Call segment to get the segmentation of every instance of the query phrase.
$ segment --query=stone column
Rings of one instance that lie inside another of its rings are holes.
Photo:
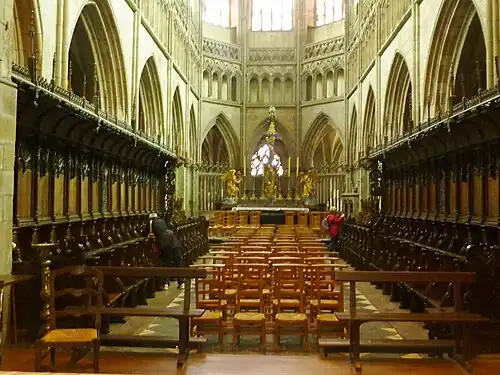
[[[0,162],[0,275],[10,274],[12,267],[12,231],[14,174],[13,170],[14,164],[16,130],[16,120],[17,90],[16,85],[11,82],[12,47],[11,42],[13,40],[11,31],[14,27],[13,10],[13,0],[2,0],[0,3],[0,45],[3,45],[0,49]]]

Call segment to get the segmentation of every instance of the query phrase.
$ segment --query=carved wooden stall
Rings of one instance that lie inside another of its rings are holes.
[[[383,182],[382,211],[376,220],[366,220],[355,225],[346,223],[344,256],[361,269],[424,271],[476,271],[478,276],[478,283],[464,294],[464,301],[470,311],[480,313],[490,318],[491,322],[480,326],[474,333],[474,338],[479,344],[479,351],[500,351],[500,275],[498,271],[500,264],[500,96],[497,88],[481,92],[479,96],[456,105],[446,119],[438,118],[417,129],[405,139],[401,139],[372,154],[372,162],[383,162]],[[379,286],[395,300],[401,301],[401,307],[419,311],[429,307],[445,309],[452,305],[451,286],[430,284],[420,285],[403,285],[385,284]],[[449,335],[449,326],[428,324],[430,338]]]
[[[127,266],[154,266],[158,261],[158,256],[152,252],[152,239],[147,237],[149,230],[149,213],[156,212],[171,221],[174,207],[176,156],[154,140],[138,134],[130,124],[122,123],[101,109],[98,100],[92,103],[41,78],[24,68],[15,66],[13,79],[19,86],[18,101],[16,155],[14,162],[13,242],[17,245],[13,257],[13,272],[40,275],[43,267],[54,268],[70,264],[85,264]],[[35,282],[19,287],[16,310],[19,338],[31,340],[36,337],[41,327],[40,313],[43,303],[40,297],[41,277],[36,277]],[[109,278],[105,281],[106,303],[110,306],[132,306],[145,303],[146,297],[151,297],[162,281],[151,278],[139,280],[125,278]],[[203,219],[192,219],[187,223],[177,226],[177,231],[186,252],[185,257],[187,264],[206,250],[208,223]]]

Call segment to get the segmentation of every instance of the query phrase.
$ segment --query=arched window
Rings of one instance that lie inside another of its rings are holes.
[[[345,11],[344,0],[316,0],[316,26],[321,26],[341,20],[345,18]]]
[[[293,0],[253,0],[252,7],[252,31],[288,31],[292,30],[293,18]]]
[[[265,164],[268,164],[271,158],[271,147],[267,144],[263,144],[254,154],[251,161],[251,175],[256,176],[263,175],[264,169]],[[275,153],[271,161],[271,165],[276,169],[278,176],[282,176],[284,172],[280,157],[279,155]]]
[[[203,21],[212,24],[219,26],[226,27],[230,27],[230,0],[203,0]]]

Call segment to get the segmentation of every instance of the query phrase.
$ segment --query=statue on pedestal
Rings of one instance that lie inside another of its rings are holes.
[[[226,189],[228,196],[229,200],[236,202],[238,198],[239,194],[239,189],[238,185],[242,182],[241,172],[235,170],[235,169],[231,169],[224,175],[220,178],[225,181]]]
[[[303,172],[299,173],[300,182],[303,186],[302,185],[302,190],[301,197],[306,205],[315,205],[315,199],[314,197],[315,193],[315,188],[314,186],[318,178],[316,172],[311,169],[305,173]]]
[[[268,198],[275,198],[276,196],[276,171],[271,165],[267,164],[264,167],[264,182],[263,191],[264,195]]]

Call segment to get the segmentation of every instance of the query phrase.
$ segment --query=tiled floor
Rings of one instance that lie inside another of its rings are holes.
[[[178,331],[177,321],[173,319],[157,318],[129,318],[125,324],[113,325],[112,333],[161,336],[168,337],[177,337]],[[420,324],[397,324],[374,322],[362,325],[362,339],[371,340],[390,339],[388,340],[419,339],[426,338],[427,334]],[[356,303],[358,311],[364,311],[376,313],[380,311],[399,310],[399,304],[390,302],[388,296],[383,296],[381,291],[367,283],[359,283],[356,292]],[[184,299],[184,290],[179,290],[174,283],[168,290],[158,292],[155,298],[149,301],[149,307],[158,307],[162,306],[175,307],[182,306]],[[246,339],[242,338],[242,347],[244,351],[255,351],[259,349],[256,345],[257,338]],[[293,344],[299,340],[288,340],[284,337],[284,346],[290,354],[297,353],[298,346]],[[207,352],[215,352],[219,350],[216,345],[217,336],[209,337]],[[345,309],[349,311],[349,284],[345,283]],[[231,335],[227,334],[225,340],[224,351],[233,350],[231,344]],[[423,357],[421,355],[409,353],[400,357],[418,359]],[[272,347],[273,336],[268,334],[268,348]],[[194,284],[190,302],[195,305]],[[312,336],[312,352],[317,351]],[[375,356],[373,354],[364,354],[363,357]],[[121,350],[119,347],[111,350]],[[169,351],[176,352],[175,348]]]

